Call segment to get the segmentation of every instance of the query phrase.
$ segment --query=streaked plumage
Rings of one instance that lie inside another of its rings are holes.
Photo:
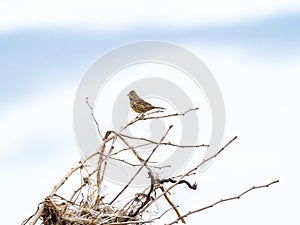
[[[149,103],[145,101],[137,95],[135,91],[133,90],[129,92],[128,96],[130,100],[130,105],[133,110],[138,113],[144,113],[153,109],[164,109],[166,108],[158,107],[154,106]]]

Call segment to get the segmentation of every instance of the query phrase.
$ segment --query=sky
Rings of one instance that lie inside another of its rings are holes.
[[[277,179],[281,182],[267,189],[254,191],[244,198],[234,202],[225,203],[188,218],[188,224],[215,224],[221,222],[235,224],[299,224],[296,205],[300,199],[297,177],[299,152],[298,145],[300,108],[298,98],[299,94],[300,48],[300,3],[296,1],[258,1],[190,1],[183,3],[179,1],[88,1],[52,1],[47,3],[38,1],[1,1],[0,13],[0,156],[1,194],[0,217],[3,224],[12,225],[20,223],[34,212],[37,206],[69,169],[77,163],[81,157],[75,138],[73,128],[73,104],[78,86],[88,68],[103,55],[120,46],[137,41],[154,40],[170,42],[186,48],[198,56],[206,64],[213,74],[222,92],[226,110],[226,132],[224,138],[224,143],[235,135],[239,137],[224,154],[220,156],[208,170],[197,175],[198,190],[194,192],[191,199],[180,194],[187,190],[175,190],[177,203],[183,206],[179,209],[183,211],[196,208],[223,198],[233,196],[254,185],[260,185]]]

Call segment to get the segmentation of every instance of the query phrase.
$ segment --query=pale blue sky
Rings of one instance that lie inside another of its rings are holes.
[[[273,15],[267,18],[259,19],[254,18],[249,20],[232,24],[210,25],[206,25],[190,27],[180,27],[180,28],[161,26],[153,27],[145,25],[137,25],[137,27],[119,31],[111,32],[97,32],[94,30],[49,28],[17,30],[12,32],[5,33],[0,36],[0,72],[1,74],[0,81],[2,85],[1,91],[7,94],[0,94],[0,100],[25,96],[37,89],[46,85],[52,85],[57,82],[67,82],[68,79],[80,78],[83,72],[90,63],[94,61],[100,56],[115,47],[130,42],[142,40],[162,40],[176,43],[185,42],[195,43],[199,46],[208,46],[219,47],[228,46],[238,48],[246,54],[255,58],[262,58],[266,60],[285,60],[294,57],[300,51],[300,17],[298,13],[293,12]]]

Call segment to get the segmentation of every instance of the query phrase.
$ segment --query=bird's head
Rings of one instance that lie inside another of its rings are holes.
[[[138,96],[134,90],[131,90],[127,96],[131,99],[138,98]]]

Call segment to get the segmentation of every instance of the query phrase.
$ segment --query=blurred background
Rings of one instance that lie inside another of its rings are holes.
[[[299,106],[300,60],[300,2],[290,0],[236,1],[152,1],[57,1],[45,2],[29,0],[25,2],[3,0],[0,5],[0,179],[0,212],[1,224],[11,225],[18,224],[35,212],[37,206],[51,191],[53,187],[81,158],[74,135],[72,122],[73,104],[77,88],[87,69],[101,56],[115,48],[128,43],[147,40],[167,41],[181,46],[196,54],[211,70],[222,91],[226,108],[226,131],[224,142],[237,135],[238,139],[206,172],[197,175],[198,190],[189,193],[191,197],[176,195],[176,204],[182,205],[179,210],[183,213],[191,209],[195,209],[223,198],[232,196],[254,185],[260,185],[279,178],[280,183],[266,189],[255,191],[237,201],[228,202],[187,218],[187,224],[214,224],[222,222],[226,224],[299,224],[297,204],[300,200],[298,175],[300,150],[298,146],[300,104]],[[176,217],[171,211],[169,218]]]

